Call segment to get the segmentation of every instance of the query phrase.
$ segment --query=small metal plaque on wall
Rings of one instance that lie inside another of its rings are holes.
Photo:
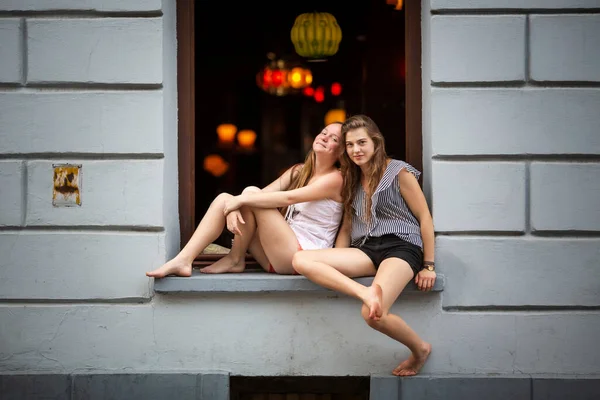
[[[81,206],[81,175],[82,165],[70,164],[53,164],[53,168],[54,172],[53,177],[53,206],[58,207],[66,207]]]

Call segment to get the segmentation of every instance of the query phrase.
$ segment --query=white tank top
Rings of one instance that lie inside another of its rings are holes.
[[[295,233],[300,246],[305,250],[331,248],[334,246],[335,240],[341,220],[343,211],[343,204],[339,202],[329,199],[307,202],[295,204],[288,207],[285,218],[290,227]]]

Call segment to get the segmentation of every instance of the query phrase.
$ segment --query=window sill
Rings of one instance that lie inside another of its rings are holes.
[[[257,292],[261,293],[274,292],[326,292],[330,290],[315,284],[302,276],[280,275],[267,273],[262,271],[227,274],[203,274],[194,269],[192,277],[167,277],[155,280],[154,287],[155,292],[164,294],[175,293],[248,293]],[[438,273],[433,292],[442,292],[445,284],[445,277]],[[419,290],[412,281],[405,289],[403,293],[427,293]],[[373,277],[362,277],[354,279],[360,283],[367,286],[371,284]]]

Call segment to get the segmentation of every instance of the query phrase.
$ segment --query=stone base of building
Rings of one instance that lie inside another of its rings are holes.
[[[237,380],[225,372],[175,372],[171,373],[90,373],[64,374],[24,374],[14,373],[0,375],[0,399],[5,400],[27,400],[50,399],[85,400],[101,399],[154,400],[230,400],[235,389],[230,385]],[[370,400],[416,400],[421,399],[500,400],[563,400],[600,400],[600,376],[524,375],[422,375],[414,377],[401,378],[390,376],[374,376],[361,378],[368,380],[368,395],[364,395]],[[341,378],[347,380],[353,377],[319,377],[333,383]],[[284,377],[292,381],[298,377]],[[270,377],[260,377],[264,381]]]

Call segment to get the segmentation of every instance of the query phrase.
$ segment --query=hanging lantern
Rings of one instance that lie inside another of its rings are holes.
[[[326,113],[325,118],[325,126],[335,122],[341,122],[343,123],[346,119],[346,111],[343,109],[331,109]]]
[[[219,177],[225,174],[229,168],[229,164],[220,156],[215,154],[212,154],[205,157],[203,163],[204,170],[205,170],[215,177]]]
[[[313,79],[311,70],[285,61],[281,59],[275,59],[274,53],[269,53],[270,62],[257,74],[257,85],[263,90],[268,93],[279,96],[283,96],[291,93],[295,93],[311,84]]]
[[[298,55],[305,57],[313,61],[318,61],[337,53],[342,36],[342,32],[335,17],[329,13],[319,12],[305,13],[296,17],[295,22],[291,30],[291,39],[296,51]]]
[[[237,129],[237,127],[233,124],[227,123],[223,123],[225,124],[220,124],[217,128],[217,133],[220,144],[228,144],[233,143]]]
[[[403,0],[386,0],[386,4],[391,5],[395,5],[395,10],[401,10],[403,6]]]
[[[308,69],[300,67],[295,67],[291,69],[288,75],[288,80],[291,87],[295,89],[302,89],[308,86],[312,83],[313,78],[312,77],[312,72]]]
[[[238,134],[238,143],[242,148],[247,149],[252,149],[254,145],[257,136],[255,132],[255,131],[247,129],[243,130],[241,130]]]

